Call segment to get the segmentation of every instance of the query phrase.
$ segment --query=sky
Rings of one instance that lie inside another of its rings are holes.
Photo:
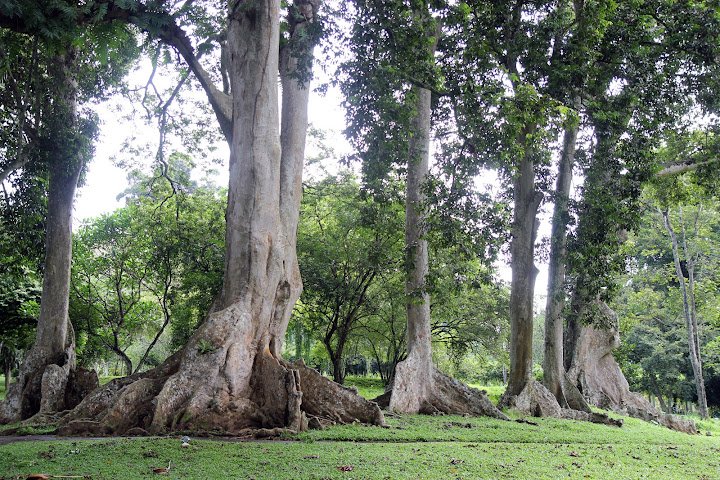
[[[157,132],[137,127],[123,119],[111,106],[112,100],[98,106],[97,111],[102,122],[100,136],[93,161],[89,165],[84,186],[79,189],[76,197],[74,217],[74,231],[78,228],[84,219],[92,218],[124,206],[124,201],[118,201],[116,197],[128,187],[127,172],[113,164],[112,157],[120,152],[123,142],[129,137],[134,134],[156,142]],[[344,112],[341,107],[341,95],[338,89],[330,87],[324,96],[314,91],[310,94],[309,119],[312,125],[325,131],[331,144],[339,156],[350,152],[350,146],[341,133],[345,126]],[[218,168],[221,172],[218,178],[218,183],[227,183],[227,163]],[[220,155],[227,161],[229,153],[225,144],[219,147],[225,153]],[[147,73],[147,69],[142,69],[137,75],[140,83]],[[154,160],[149,158],[146,163],[150,164]]]

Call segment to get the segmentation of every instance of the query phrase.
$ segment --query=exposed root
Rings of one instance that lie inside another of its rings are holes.
[[[358,394],[356,389],[344,386],[336,383],[323,376],[315,370],[305,365],[304,360],[300,359],[293,364],[282,361],[297,371],[300,377],[303,394],[301,407],[308,417],[315,417],[329,419],[338,423],[350,423],[357,421],[364,423],[381,426],[385,424],[384,414],[377,403],[365,399]]]
[[[600,329],[590,326],[581,328],[575,348],[572,365],[567,374],[566,383],[578,387],[589,403],[603,409],[657,423],[671,429],[690,434],[696,434],[697,430],[693,420],[665,414],[650,404],[642,395],[630,391],[628,383],[611,352],[620,345],[617,328]]]
[[[243,390],[237,395],[231,395],[226,382],[212,383],[212,379],[223,378],[218,372],[222,366],[200,378],[181,369],[189,354],[181,351],[155,370],[113,381],[92,393],[81,405],[62,419],[58,433],[66,435],[89,434],[93,435],[130,434],[147,435],[181,430],[218,431],[228,434],[247,434],[251,431],[254,436],[275,436],[287,431],[296,432],[307,429],[309,415],[320,423],[350,423],[356,421],[384,426],[384,415],[377,405],[362,398],[352,389],[336,384],[300,362],[291,364],[264,351],[256,357],[252,371],[251,388]]]
[[[592,412],[593,411],[578,410],[561,407],[557,400],[547,388],[538,381],[532,379],[527,382],[525,387],[519,395],[515,396],[503,396],[500,403],[527,415],[537,417],[547,417],[585,421],[620,427],[623,423],[622,419],[614,419],[604,414]]]
[[[96,372],[81,368],[75,368],[74,343],[70,342],[64,352],[54,354],[46,348],[35,345],[27,354],[21,367],[18,381],[12,384],[4,401],[0,402],[0,424],[14,423],[36,417],[35,421],[54,416],[56,413],[76,407],[85,395],[99,385]]]
[[[405,361],[398,364],[392,389],[376,399],[383,407],[399,413],[450,414],[485,416],[509,421],[508,417],[494,406],[487,396],[486,392],[468,386],[433,367],[425,368],[424,362],[415,360],[410,354]]]

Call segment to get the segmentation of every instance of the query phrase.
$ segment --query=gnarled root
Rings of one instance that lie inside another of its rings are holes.
[[[385,424],[385,418],[379,406],[374,402],[369,401],[360,396],[355,388],[348,387],[338,384],[323,376],[315,370],[305,365],[304,360],[300,359],[293,364],[284,363],[297,371],[300,377],[303,392],[303,398],[301,407],[308,417],[317,417],[339,423],[350,423],[356,420],[365,423],[381,426]]]
[[[0,424],[13,423],[24,420],[40,421],[44,418],[50,418],[59,412],[75,407],[86,394],[98,386],[97,373],[81,368],[77,369],[75,365],[74,344],[70,342],[65,352],[53,353],[47,348],[35,345],[27,354],[21,367],[18,382],[12,383],[5,399],[0,405]]]
[[[568,383],[577,386],[589,403],[603,409],[657,423],[673,430],[691,434],[697,433],[694,421],[663,413],[651,405],[642,395],[630,391],[628,383],[612,354],[613,350],[619,346],[619,336],[617,327],[603,329],[592,326],[583,326],[578,333],[571,366],[566,377]]]
[[[614,419],[604,414],[593,412],[585,405],[582,410],[577,410],[569,408],[562,408],[555,397],[544,385],[534,379],[530,379],[520,394],[516,396],[503,396],[500,403],[527,415],[538,417],[548,417],[586,421],[620,427],[623,423],[622,419]]]
[[[378,406],[358,396],[357,392],[333,383],[302,363],[291,364],[273,355],[269,349],[257,352],[254,348],[253,332],[244,326],[242,311],[231,307],[212,314],[187,346],[154,370],[113,381],[92,393],[75,409],[62,419],[60,434],[124,434],[130,432],[161,433],[182,430],[219,431],[229,434],[247,433],[247,429],[262,429],[263,433],[284,430],[300,431],[307,428],[307,415],[341,423],[358,421],[382,425],[384,418]]]
[[[397,365],[392,389],[374,400],[384,407],[400,413],[447,414],[465,414],[509,420],[507,416],[495,407],[487,396],[486,392],[470,387],[430,366],[428,367],[420,357],[414,357],[411,353],[406,360]]]

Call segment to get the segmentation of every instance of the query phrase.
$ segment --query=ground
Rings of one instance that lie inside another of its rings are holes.
[[[703,434],[693,436],[674,432],[662,427],[627,417],[622,428],[549,418],[526,419],[533,423],[505,422],[489,418],[468,418],[456,416],[389,416],[387,428],[358,425],[338,426],[262,442],[240,442],[229,439],[202,439],[192,436],[188,446],[183,448],[179,436],[164,438],[123,438],[37,442],[18,442],[0,446],[0,479],[25,479],[31,474],[69,475],[95,479],[147,479],[157,469],[170,467],[167,477],[187,479],[390,479],[517,478],[548,479],[565,478],[630,479],[656,477],[667,479],[720,479],[720,424],[715,420],[697,423]],[[371,396],[377,393],[379,386],[372,381],[354,381],[364,395]],[[521,418],[510,413],[515,421]]]

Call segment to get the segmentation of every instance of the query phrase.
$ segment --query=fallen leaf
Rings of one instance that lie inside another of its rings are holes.
[[[169,473],[171,466],[171,462],[169,462],[167,468],[155,468],[153,469],[153,473],[158,474],[165,474]]]
[[[318,454],[313,455],[303,456],[303,459],[316,459],[320,457],[320,455]]]
[[[456,458],[452,458],[450,462],[453,465],[455,465],[463,463],[463,460],[458,459]]]
[[[338,469],[339,470],[343,472],[346,472],[354,470],[354,467],[349,465],[342,465],[344,466],[339,466]]]
[[[668,446],[667,449],[670,450],[677,450],[678,447],[676,446]]]
[[[46,474],[41,474],[43,473],[39,474],[34,474],[27,477],[27,480],[46,480],[52,478],[52,475]]]
[[[571,451],[569,454],[569,456],[576,457],[580,457],[580,454],[576,453],[578,452]]]

